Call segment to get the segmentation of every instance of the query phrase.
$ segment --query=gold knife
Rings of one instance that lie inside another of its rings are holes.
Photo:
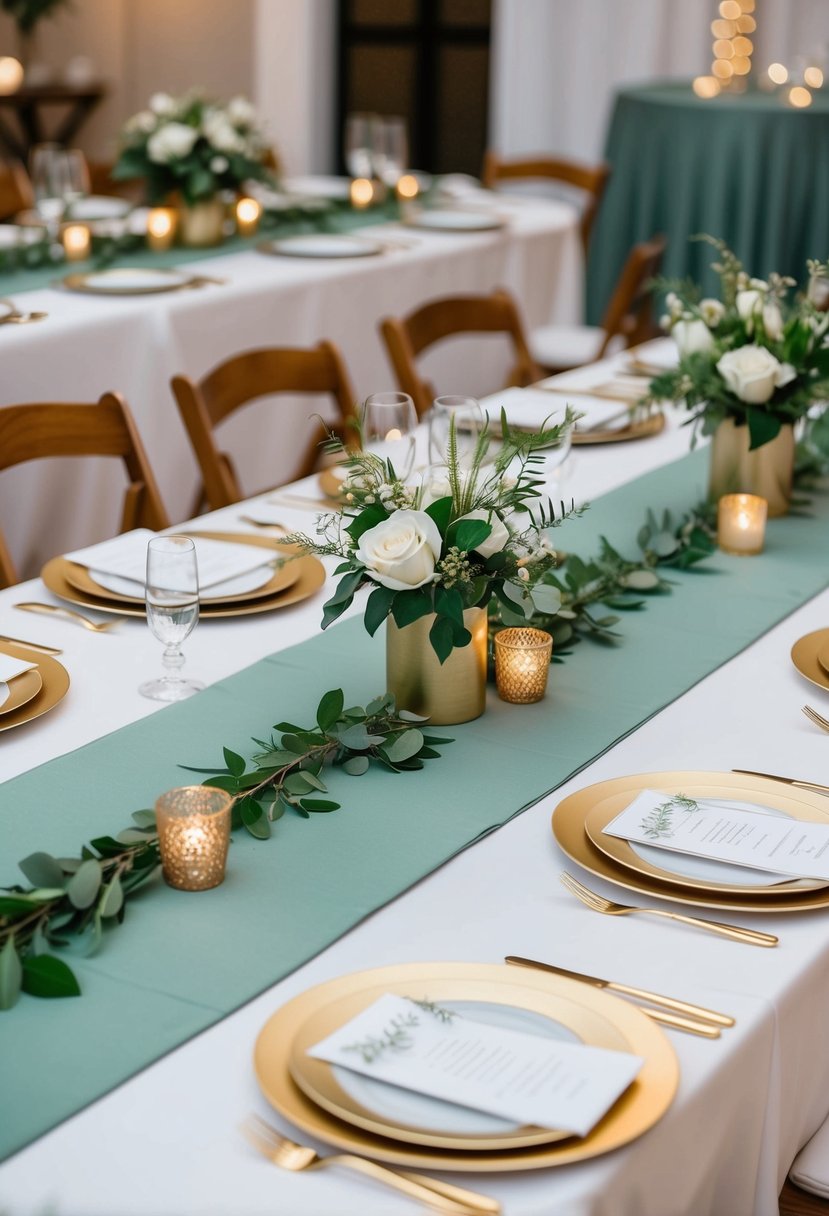
[[[745,770],[737,768],[730,771],[737,773],[756,776],[776,781],[797,787],[818,792],[825,794],[829,794],[829,786],[823,785],[819,783],[751,770]]]
[[[730,1027],[735,1025],[735,1019],[730,1016],[687,1002],[624,984],[576,972],[542,962],[517,956],[506,956],[505,963],[528,967],[546,971],[595,986],[632,996],[717,1026]],[[650,1009],[644,1011],[651,1014]]]
[[[60,649],[41,644],[31,642],[5,635],[0,635],[0,643],[5,642],[28,649],[50,655],[60,655],[64,652]]]

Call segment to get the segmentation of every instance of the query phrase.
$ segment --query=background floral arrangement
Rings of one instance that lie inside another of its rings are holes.
[[[749,277],[739,260],[722,242],[706,237],[720,253],[713,267],[720,274],[721,298],[702,298],[694,284],[666,284],[668,313],[662,322],[675,339],[680,354],[679,367],[651,380],[648,401],[671,400],[685,405],[693,413],[689,421],[708,435],[726,418],[749,428],[751,450],[774,439],[782,427],[804,417],[813,405],[829,399],[829,348],[826,344],[829,314],[817,309],[807,289],[790,302],[788,297],[795,280],[772,273],[766,281]],[[809,262],[810,286],[821,279],[827,268],[818,262]]]
[[[553,615],[562,601],[559,590],[541,580],[556,563],[556,553],[544,532],[586,508],[562,507],[559,514],[541,498],[543,449],[559,444],[577,416],[568,410],[562,423],[531,434],[513,432],[502,414],[500,444],[492,464],[485,464],[492,437],[489,425],[482,431],[468,469],[460,466],[454,429],[450,429],[446,465],[430,468],[420,485],[405,485],[397,476],[391,462],[369,451],[349,452],[344,462],[348,470],[345,488],[347,505],[341,513],[319,517],[316,540],[300,533],[285,538],[308,552],[342,558],[336,572],[343,576],[324,609],[323,629],[347,609],[360,587],[372,586],[365,610],[365,626],[372,636],[390,614],[399,628],[435,613],[429,641],[442,664],[455,649],[468,645],[472,638],[463,621],[464,609],[487,606],[494,597],[527,619],[537,612]],[[333,439],[329,450],[345,452],[338,440]]]
[[[272,176],[264,163],[268,150],[252,104],[241,95],[224,104],[192,91],[177,99],[163,92],[152,96],[148,107],[129,119],[121,132],[119,157],[112,175],[118,180],[145,179],[147,199],[151,204],[161,203],[172,193],[179,192],[188,206],[211,199],[221,190],[237,190],[246,180],[268,181]]]

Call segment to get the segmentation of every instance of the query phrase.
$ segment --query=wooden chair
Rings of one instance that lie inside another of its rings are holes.
[[[12,219],[18,212],[31,208],[34,204],[34,197],[31,183],[25,169],[19,161],[13,160],[0,163],[0,221]]]
[[[122,458],[129,479],[119,531],[142,527],[158,530],[169,527],[170,523],[138,432],[126,402],[117,393],[105,393],[96,404],[23,404],[0,408],[0,469],[41,458],[71,456],[109,456]],[[0,586],[11,585],[19,580],[4,540],[0,534]]]
[[[446,297],[427,303],[404,318],[386,318],[380,322],[380,330],[400,388],[412,397],[419,417],[430,409],[436,394],[435,389],[420,375],[416,360],[423,350],[435,343],[448,337],[465,333],[499,332],[508,335],[512,342],[516,361],[508,384],[524,386],[539,380],[541,374],[530,353],[518,309],[511,295],[503,289],[498,289],[489,296],[468,296]]]
[[[546,326],[532,332],[528,341],[532,356],[550,375],[589,363],[657,336],[659,331],[653,320],[652,297],[649,284],[659,270],[666,245],[665,237],[658,236],[634,246],[626,261],[600,326]]]
[[[336,346],[323,340],[314,348],[267,348],[248,351],[219,364],[198,383],[185,376],[173,377],[172,388],[203,477],[203,486],[196,508],[205,500],[211,510],[240,501],[245,495],[230,456],[217,448],[213,432],[215,427],[240,407],[258,398],[279,393],[330,394],[338,406],[339,418],[329,427],[348,441],[347,422],[354,416],[355,398],[346,367]],[[319,443],[326,431],[321,423],[299,454],[288,481],[308,475],[315,468]]]
[[[87,165],[89,181],[89,193],[95,196],[114,196],[123,198],[133,203],[137,203],[141,201],[143,194],[143,185],[141,181],[136,179],[123,181],[115,179],[111,176],[114,162],[101,162],[89,161]]]
[[[586,256],[593,224],[611,172],[610,166],[605,163],[589,166],[566,160],[540,156],[503,161],[493,150],[486,150],[482,175],[484,185],[489,189],[494,189],[498,183],[509,180],[555,180],[584,192],[586,199],[580,222],[580,229],[583,248]]]

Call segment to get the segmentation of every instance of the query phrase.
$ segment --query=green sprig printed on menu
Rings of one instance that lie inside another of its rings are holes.
[[[114,837],[104,834],[83,846],[78,857],[57,858],[45,852],[35,852],[18,863],[30,886],[17,884],[0,890],[0,1011],[12,1008],[23,991],[38,997],[55,998],[81,995],[80,985],[65,956],[92,954],[100,947],[105,929],[123,923],[129,897],[158,873],[161,861],[154,810],[134,811],[131,826]],[[352,777],[364,774],[373,763],[394,772],[419,771],[426,760],[439,758],[437,747],[453,740],[423,732],[424,718],[396,709],[393,696],[383,695],[364,707],[345,708],[344,693],[339,689],[326,692],[318,706],[315,726],[308,729],[283,721],[272,728],[278,737],[254,741],[260,750],[249,765],[242,756],[225,746],[223,767],[188,771],[211,772],[204,784],[232,793],[232,826],[262,840],[271,835],[271,824],[289,809],[302,817],[337,810],[340,804],[328,798],[323,772],[326,767],[339,767]]]
[[[648,837],[658,840],[670,837],[673,833],[672,823],[674,811],[682,811],[690,813],[698,811],[699,805],[695,800],[679,793],[655,808],[645,816],[641,822],[641,828]]]

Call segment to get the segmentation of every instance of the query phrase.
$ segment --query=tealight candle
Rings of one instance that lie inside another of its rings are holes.
[[[175,209],[168,207],[158,207],[150,210],[147,220],[147,242],[152,251],[161,252],[168,250],[172,245],[175,237],[177,216]]]
[[[80,224],[69,224],[63,227],[61,234],[61,239],[67,261],[80,261],[85,259],[89,256],[91,248],[91,235],[88,227]]]
[[[396,184],[396,191],[399,202],[406,202],[414,200],[418,196],[420,189],[417,178],[411,174],[404,174],[398,180]]]
[[[224,791],[205,786],[189,786],[171,790],[158,798],[155,805],[157,826],[164,878],[172,886],[182,890],[197,891],[215,887],[223,881],[230,836],[232,796]]]
[[[718,545],[723,551],[735,555],[757,555],[763,550],[768,504],[764,498],[746,493],[736,493],[720,497],[718,505]]]
[[[236,205],[236,223],[238,234],[244,237],[252,237],[256,234],[261,216],[262,208],[260,204],[255,198],[244,197],[239,199]]]
[[[548,633],[529,627],[503,629],[495,635],[495,662],[497,690],[501,699],[514,704],[534,703],[541,700],[545,694],[552,651],[552,638]]]
[[[375,200],[375,185],[369,178],[355,178],[350,185],[350,200],[352,205],[355,209],[362,210],[370,206]]]

